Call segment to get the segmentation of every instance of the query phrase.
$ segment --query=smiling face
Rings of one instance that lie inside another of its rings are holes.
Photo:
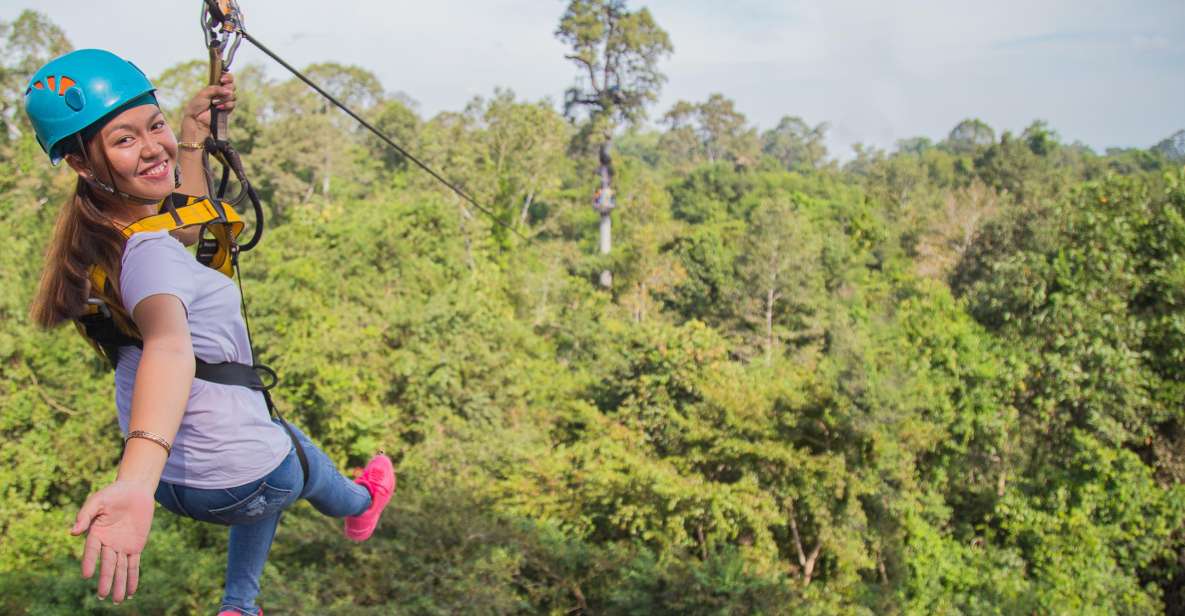
[[[160,200],[166,198],[175,188],[174,170],[177,157],[177,142],[158,106],[149,104],[128,109],[113,117],[88,143],[91,164],[89,167],[75,155],[68,157],[70,164],[81,174],[93,173],[95,178],[115,187],[120,192],[147,200]]]

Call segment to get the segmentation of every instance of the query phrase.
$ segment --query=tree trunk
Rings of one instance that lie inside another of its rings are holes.
[[[803,565],[803,582],[804,586],[810,585],[813,575],[813,570],[816,564],[819,555],[821,551],[821,544],[817,543]]]
[[[773,307],[775,299],[775,291],[772,287],[767,291],[765,316],[766,334],[766,363],[767,367],[771,364],[772,358],[773,337],[772,328],[772,319]]]
[[[572,609],[568,610],[567,614],[587,614],[588,606],[587,601],[579,585],[573,582],[570,586],[573,596],[577,603],[577,607]]]
[[[525,225],[527,222],[529,210],[533,200],[534,192],[530,191],[526,197],[520,213],[520,224]]]
[[[328,200],[331,180],[331,157],[328,148],[325,153],[322,186],[322,195]]]
[[[316,189],[316,182],[314,177],[308,186],[301,204],[308,204]]]
[[[460,224],[465,246],[467,267],[471,272],[475,271],[475,262],[472,250],[472,239],[470,235],[468,221],[472,218],[472,214],[458,198],[457,202],[461,213],[461,217]]]
[[[541,297],[536,309],[536,314],[533,325],[538,326],[542,324],[546,317],[550,291],[552,275],[554,272],[554,264],[549,269],[543,280],[541,293]]]
[[[697,537],[700,548],[701,561],[707,561],[709,555],[706,543],[703,525],[702,522],[697,524]]]
[[[611,135],[606,134],[599,152],[601,185],[602,195],[612,195],[612,186],[613,170],[610,149],[612,144]],[[597,205],[597,211],[601,214],[599,244],[600,254],[607,255],[611,252],[611,215],[612,207],[601,207]],[[600,285],[607,289],[612,287],[612,273],[608,270],[603,270],[600,276]],[[607,197],[606,203],[611,203]]]
[[[599,248],[600,254],[605,255],[610,254],[611,248],[611,219],[610,214],[606,213],[601,215],[600,228],[600,237]]]
[[[797,554],[802,573],[803,586],[809,585],[813,576],[813,571],[819,555],[821,551],[821,541],[817,543],[808,556],[804,551],[800,535],[798,530],[794,508],[793,499],[787,499],[788,517]]]

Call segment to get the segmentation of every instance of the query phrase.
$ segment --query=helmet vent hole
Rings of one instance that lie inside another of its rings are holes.
[[[40,81],[36,81],[34,85],[34,88],[39,89],[44,89],[44,84]]]
[[[65,93],[69,87],[70,88],[76,84],[74,80],[70,78],[65,76],[61,76],[59,81],[59,85],[57,91],[60,95]]]
[[[55,80],[54,76],[48,76],[46,79],[48,86],[51,91],[56,90],[55,81]]]

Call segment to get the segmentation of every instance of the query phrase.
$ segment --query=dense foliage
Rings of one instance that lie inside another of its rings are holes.
[[[847,165],[830,161],[822,144],[826,129],[791,116],[764,133],[752,128],[724,95],[675,105],[660,131],[638,129],[618,137],[617,252],[596,256],[597,215],[588,205],[594,160],[568,147],[580,131],[547,103],[523,102],[507,90],[426,119],[361,68],[322,64],[309,71],[531,238],[504,233],[363,133],[298,83],[269,81],[258,68],[242,68],[233,135],[267,202],[272,223],[260,248],[244,258],[244,282],[260,355],[284,377],[278,403],[344,466],[357,465],[380,446],[398,455],[399,489],[376,537],[360,547],[344,540],[338,525],[300,504],[284,518],[265,576],[262,603],[270,614],[786,614],[1185,614],[1185,174],[1178,134],[1154,148],[1096,154],[1036,122],[1018,136],[968,119],[941,142],[912,138],[889,153],[863,147]],[[77,571],[81,543],[66,532],[84,496],[110,480],[121,451],[109,374],[73,331],[37,332],[26,317],[49,229],[70,185],[69,171],[48,167],[20,112],[20,75],[69,44],[52,23],[28,12],[0,30],[5,40],[0,141],[0,494],[0,612],[7,614],[188,614],[208,611],[220,593],[226,530],[159,513],[144,558],[142,591],[120,608],[98,602]],[[198,62],[173,67],[158,79],[173,110],[204,79]],[[611,291],[595,283],[604,267],[615,272]]]

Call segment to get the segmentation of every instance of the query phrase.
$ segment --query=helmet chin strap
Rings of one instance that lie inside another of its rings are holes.
[[[89,157],[86,145],[83,141],[81,135],[76,135],[84,161],[91,173],[89,178],[84,178],[90,185],[109,195],[119,197],[128,202],[139,205],[155,204],[161,201],[160,199],[142,197],[119,190],[115,185],[115,174],[108,160],[103,159],[112,183],[108,184],[98,178],[93,164]],[[174,188],[178,188],[181,184],[181,177],[179,165],[174,164]]]

